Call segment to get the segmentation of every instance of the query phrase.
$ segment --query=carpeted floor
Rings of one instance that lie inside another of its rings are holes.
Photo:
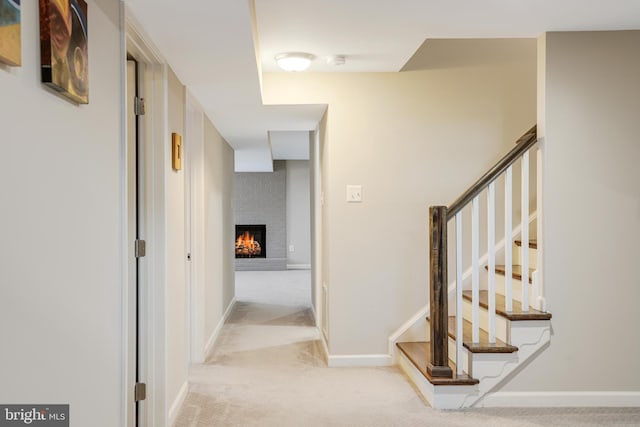
[[[462,411],[436,411],[422,400],[398,368],[327,368],[310,307],[310,276],[308,271],[285,271],[281,272],[236,272],[236,304],[212,353],[205,364],[191,368],[189,393],[173,427],[236,426],[301,427],[306,426],[397,427],[428,426],[640,426],[640,408],[475,409]]]

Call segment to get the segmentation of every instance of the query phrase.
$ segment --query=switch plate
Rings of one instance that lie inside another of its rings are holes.
[[[347,185],[346,188],[346,201],[350,203],[361,203],[362,201],[362,186],[360,185]]]
[[[295,252],[295,248],[293,244],[290,244],[289,247],[289,252]]]

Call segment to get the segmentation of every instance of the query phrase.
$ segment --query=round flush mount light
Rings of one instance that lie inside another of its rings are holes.
[[[281,53],[275,56],[275,60],[280,68],[286,71],[304,71],[309,67],[311,62],[314,58],[314,56],[310,54],[301,52],[290,52],[288,53]]]

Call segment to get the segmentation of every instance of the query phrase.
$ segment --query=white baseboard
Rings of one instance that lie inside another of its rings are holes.
[[[311,264],[287,264],[286,266],[287,270],[311,270]]]
[[[387,354],[363,354],[359,355],[328,355],[328,367],[368,367],[389,366],[393,365],[392,356]]]
[[[186,398],[188,391],[188,383],[186,380],[181,387],[174,401],[170,407],[168,414],[169,421],[168,425],[173,426],[173,425]]]
[[[206,360],[207,357],[213,349],[214,346],[224,325],[230,314],[236,302],[235,296],[228,306],[226,310],[215,329],[208,340],[204,350],[204,359]]]
[[[604,391],[574,392],[568,391],[566,392],[501,392],[491,393],[485,396],[478,406],[489,407],[640,407],[640,392],[622,392]]]

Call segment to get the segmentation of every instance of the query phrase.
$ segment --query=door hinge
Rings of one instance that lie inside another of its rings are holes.
[[[135,99],[134,110],[136,115],[144,115],[146,110],[145,106],[145,102],[144,98],[142,98],[136,97]]]
[[[138,258],[144,257],[146,254],[146,244],[145,240],[136,240],[134,249],[135,251],[135,257]]]
[[[146,384],[144,383],[137,383],[135,384],[134,393],[134,398],[136,402],[141,401],[146,399]]]

